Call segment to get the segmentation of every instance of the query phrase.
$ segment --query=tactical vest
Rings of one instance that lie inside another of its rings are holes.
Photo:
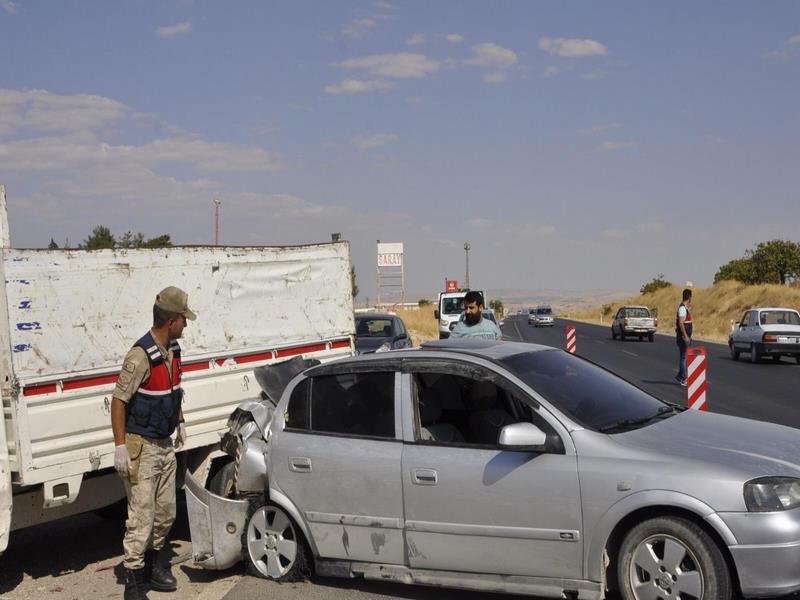
[[[179,344],[175,340],[171,341],[170,347],[173,353],[172,370],[172,380],[163,355],[149,331],[133,345],[143,348],[148,357],[150,368],[150,376],[146,383],[141,385],[126,406],[126,432],[138,434],[150,438],[162,439],[170,436],[177,426],[183,394],[181,383],[182,370],[180,356],[181,352]]]
[[[682,306],[686,308],[687,313],[686,317],[684,321],[684,327],[686,331],[687,336],[691,339],[693,331],[692,318],[690,308],[686,307],[684,303],[681,303],[676,313],[675,328],[676,334],[681,335],[679,324],[680,317],[679,316],[680,307]]]

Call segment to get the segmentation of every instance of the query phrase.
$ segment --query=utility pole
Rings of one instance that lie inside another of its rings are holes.
[[[466,266],[465,287],[468,291],[470,289],[469,268],[469,251],[471,247],[467,241],[464,245],[464,248],[466,256]]]
[[[216,197],[213,201],[215,208],[215,246],[219,246],[220,226],[220,210],[221,200]]]

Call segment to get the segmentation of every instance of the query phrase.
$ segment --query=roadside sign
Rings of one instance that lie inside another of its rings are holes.
[[[577,337],[576,332],[576,328],[573,326],[566,326],[566,348],[567,352],[574,354],[576,353],[576,339]]]
[[[687,364],[688,378],[687,382],[688,406],[691,409],[707,411],[706,390],[706,367],[707,363],[706,356],[706,348],[698,346],[696,347],[689,347],[687,350]]]
[[[446,289],[448,293],[455,292],[459,291],[458,290],[458,281],[456,280],[448,280],[450,279],[446,280]]]

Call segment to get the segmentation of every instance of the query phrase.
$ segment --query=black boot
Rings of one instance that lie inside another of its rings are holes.
[[[175,591],[177,588],[177,582],[174,576],[172,575],[170,566],[162,566],[158,559],[158,550],[151,549],[146,551],[145,556],[145,562],[144,575],[145,579],[153,590],[162,591]]]
[[[146,593],[145,579],[144,574],[144,569],[129,569],[125,568],[125,581],[124,600],[148,600]]]

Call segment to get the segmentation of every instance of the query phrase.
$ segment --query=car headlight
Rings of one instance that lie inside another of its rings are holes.
[[[376,350],[376,354],[378,352],[385,352],[391,350],[391,345],[389,342],[385,342]]]
[[[448,325],[448,321],[444,319],[440,319],[439,324],[440,322],[440,326],[445,327]]]
[[[800,479],[789,477],[763,477],[749,481],[744,484],[744,499],[748,510],[752,512],[763,512],[788,510],[800,506]]]

